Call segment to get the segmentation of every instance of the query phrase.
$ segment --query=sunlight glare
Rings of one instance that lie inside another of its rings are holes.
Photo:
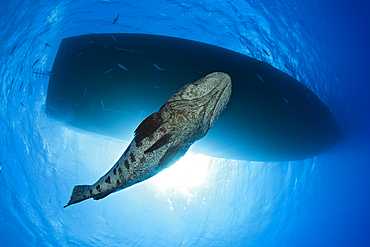
[[[209,170],[211,162],[211,158],[207,156],[199,154],[195,155],[188,152],[184,157],[182,157],[179,161],[169,168],[163,171],[154,177],[153,176],[152,181],[160,191],[165,192],[169,190],[175,190],[184,194],[190,195],[190,189],[203,185],[207,180],[208,176],[210,172]]]

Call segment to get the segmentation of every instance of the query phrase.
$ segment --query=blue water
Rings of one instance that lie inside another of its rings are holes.
[[[370,120],[369,80],[370,8],[368,1],[276,1],[270,0],[252,1],[89,1],[60,1],[31,0],[27,1],[4,1],[0,6],[0,76],[1,80],[0,179],[0,246],[155,246],[370,246],[368,231],[370,226],[369,133]],[[177,164],[151,179],[98,201],[89,200],[64,209],[74,185],[94,182],[108,170],[126,148],[130,140],[121,142],[72,128],[44,115],[48,78],[34,75],[32,70],[47,71],[51,69],[59,44],[63,38],[82,34],[107,32],[128,32],[158,34],[190,39],[224,47],[264,61],[293,76],[316,93],[334,114],[347,138],[329,151],[306,160],[280,163],[267,163],[219,159],[189,153]],[[112,23],[118,12],[120,16],[116,25]]]

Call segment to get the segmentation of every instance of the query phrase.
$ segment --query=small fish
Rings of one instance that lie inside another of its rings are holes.
[[[115,24],[118,20],[119,16],[119,13],[118,13],[116,18],[113,19],[113,23],[111,24]]]
[[[285,102],[289,104],[288,100],[285,98],[284,97]]]
[[[307,32],[309,36],[310,34],[310,32],[308,28],[307,27]]]
[[[104,112],[105,110],[105,108],[103,100],[101,98],[101,105]]]
[[[83,52],[79,53],[78,56],[77,54],[75,58],[77,58],[83,54]]]
[[[84,99],[86,98],[87,88],[88,87],[85,87],[84,94],[83,100]]]
[[[284,65],[290,72],[294,74],[294,71],[289,67],[287,67],[289,66],[284,63]]]
[[[14,88],[13,87],[14,81],[14,77],[13,77],[11,82],[10,89]]]
[[[24,81],[22,81],[19,88],[19,90],[20,92],[23,85]]]
[[[21,76],[23,69],[23,67],[21,67],[19,74]]]
[[[13,87],[14,82],[14,78],[13,77],[10,85],[11,86],[8,86],[7,90],[6,95],[10,95],[9,94]]]
[[[120,50],[133,53],[140,54],[144,54],[141,52],[137,51],[123,48],[117,47],[115,48],[118,50]]]
[[[292,73],[295,78],[296,76],[296,75],[294,71],[294,70],[289,67],[287,67],[289,66],[284,63],[284,66]]]
[[[61,56],[60,60],[61,62],[64,58],[66,54],[66,50],[62,55],[62,58]]]
[[[120,42],[115,38],[115,36],[114,35],[111,35],[112,39],[118,43]]]
[[[263,51],[266,55],[270,56],[266,50],[264,48]]]
[[[126,111],[118,110],[114,109],[104,108],[104,111],[108,111],[121,113],[130,114],[130,112]]]
[[[46,43],[45,42],[45,46],[48,47],[52,48],[52,46],[50,44]]]
[[[126,67],[119,63],[117,63],[118,66],[123,69],[129,72],[129,71]]]
[[[138,120],[140,120],[142,116],[143,112],[144,114],[144,109],[142,109],[138,117]]]
[[[37,59],[33,64],[31,68],[32,68],[38,63],[40,59]]]
[[[48,71],[45,73],[43,72],[33,71],[33,74],[47,76],[51,76],[55,74],[50,71]]]
[[[265,82],[258,73],[257,76],[259,79],[260,80],[263,82]]]
[[[317,37],[320,42],[321,42],[320,36],[318,34]]]
[[[11,56],[15,51],[17,49],[17,45],[14,45],[11,50],[10,53]]]
[[[158,65],[153,63],[154,67],[158,69],[159,70],[164,71],[164,69],[159,67]]]
[[[297,6],[293,3],[292,4],[293,7],[297,12],[298,10]]]
[[[124,153],[107,173],[100,178],[94,185],[78,185],[74,187],[69,202],[64,207],[92,198],[96,200],[102,199],[112,193],[141,182],[157,174],[172,165],[183,156],[194,142],[204,137],[216,121],[221,113],[225,108],[231,96],[231,79],[227,74],[219,72],[215,72],[204,77],[195,82],[186,85],[166,101],[164,105],[156,112],[147,117],[136,129],[134,138]]]
[[[116,69],[114,68],[112,68],[108,70],[104,73],[106,74],[110,73],[112,71]]]

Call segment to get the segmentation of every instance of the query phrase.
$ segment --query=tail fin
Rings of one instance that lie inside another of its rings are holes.
[[[88,199],[87,197],[83,197],[84,194],[89,190],[91,186],[89,185],[78,185],[73,188],[72,194],[70,198],[70,200],[67,205],[64,206],[64,208],[70,205],[77,203],[86,199]]]

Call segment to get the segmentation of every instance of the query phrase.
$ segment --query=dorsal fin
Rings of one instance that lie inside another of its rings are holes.
[[[148,149],[144,152],[145,154],[149,152],[151,152],[160,148],[166,144],[172,142],[173,138],[173,134],[171,132],[164,135],[158,140]]]
[[[135,135],[135,142],[138,143],[144,139],[146,137],[151,135],[163,124],[163,120],[161,117],[159,112],[155,112],[149,116],[144,120],[143,120],[137,128],[134,133]]]

